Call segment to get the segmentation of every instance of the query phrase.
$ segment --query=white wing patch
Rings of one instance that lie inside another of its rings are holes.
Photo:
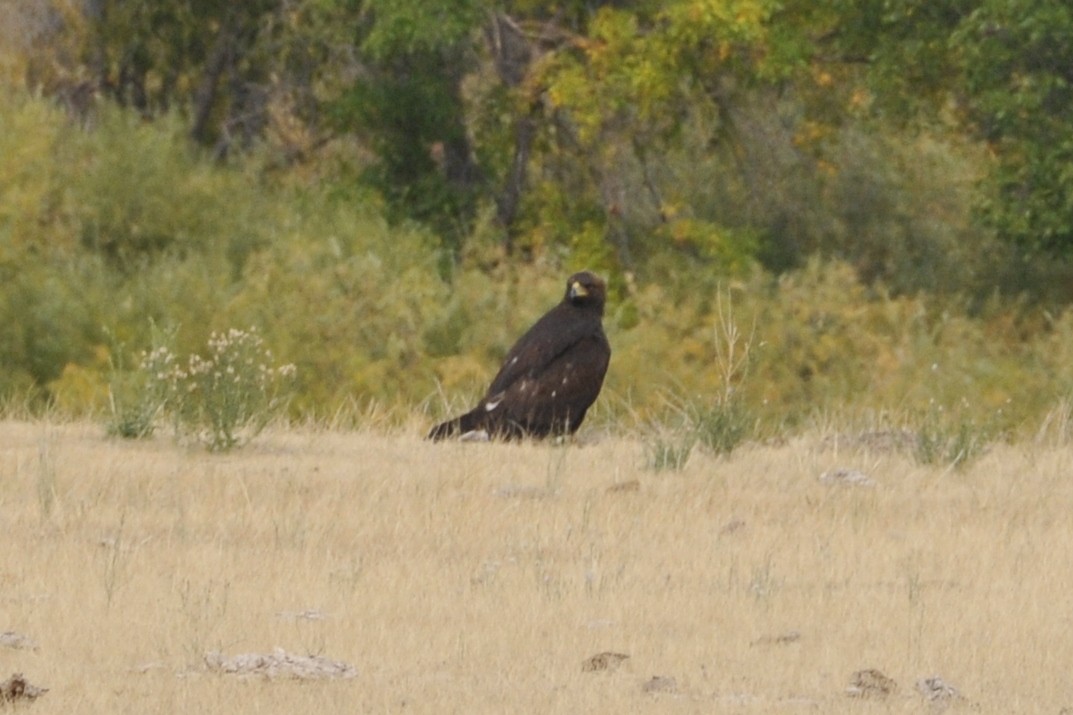
[[[483,408],[488,412],[490,412],[497,408],[502,401],[502,396],[498,400],[487,402]]]

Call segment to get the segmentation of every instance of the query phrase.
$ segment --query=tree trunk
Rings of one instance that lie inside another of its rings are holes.
[[[527,114],[517,117],[514,126],[514,149],[511,163],[502,188],[496,197],[497,220],[506,232],[506,247],[509,253],[512,247],[511,227],[516,219],[521,201],[526,187],[527,171],[530,151],[538,129],[537,114],[540,106],[534,103]],[[533,59],[534,49],[516,22],[506,14],[497,13],[492,15],[485,29],[486,40],[492,54],[497,73],[504,84],[512,88],[520,87],[525,78]]]
[[[235,45],[237,37],[235,12],[232,10],[227,12],[219,29],[207,59],[203,75],[193,97],[193,118],[191,136],[200,143],[207,144],[212,140],[210,122],[217,98],[221,80],[228,67],[235,59]]]

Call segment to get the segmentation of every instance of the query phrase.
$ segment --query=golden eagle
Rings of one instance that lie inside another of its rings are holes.
[[[601,323],[606,297],[606,284],[591,272],[583,271],[569,277],[563,300],[535,323],[509,351],[502,366],[479,404],[470,412],[436,426],[429,432],[428,439],[437,440],[482,430],[491,438],[512,439],[573,434],[581,424],[587,411],[599,394],[609,363],[611,350]]]

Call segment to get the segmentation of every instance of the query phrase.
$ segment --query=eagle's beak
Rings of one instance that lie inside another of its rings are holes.
[[[574,281],[570,287],[570,294],[571,298],[586,297],[589,295],[588,291],[585,286],[578,281]]]

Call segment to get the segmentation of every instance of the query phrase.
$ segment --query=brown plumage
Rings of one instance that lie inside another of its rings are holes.
[[[508,439],[573,434],[581,424],[588,409],[599,394],[609,362],[611,350],[601,323],[606,297],[606,284],[591,272],[583,271],[568,278],[564,299],[535,323],[509,351],[501,368],[480,403],[470,412],[436,426],[429,432],[428,439],[438,440],[482,429],[492,438]]]

